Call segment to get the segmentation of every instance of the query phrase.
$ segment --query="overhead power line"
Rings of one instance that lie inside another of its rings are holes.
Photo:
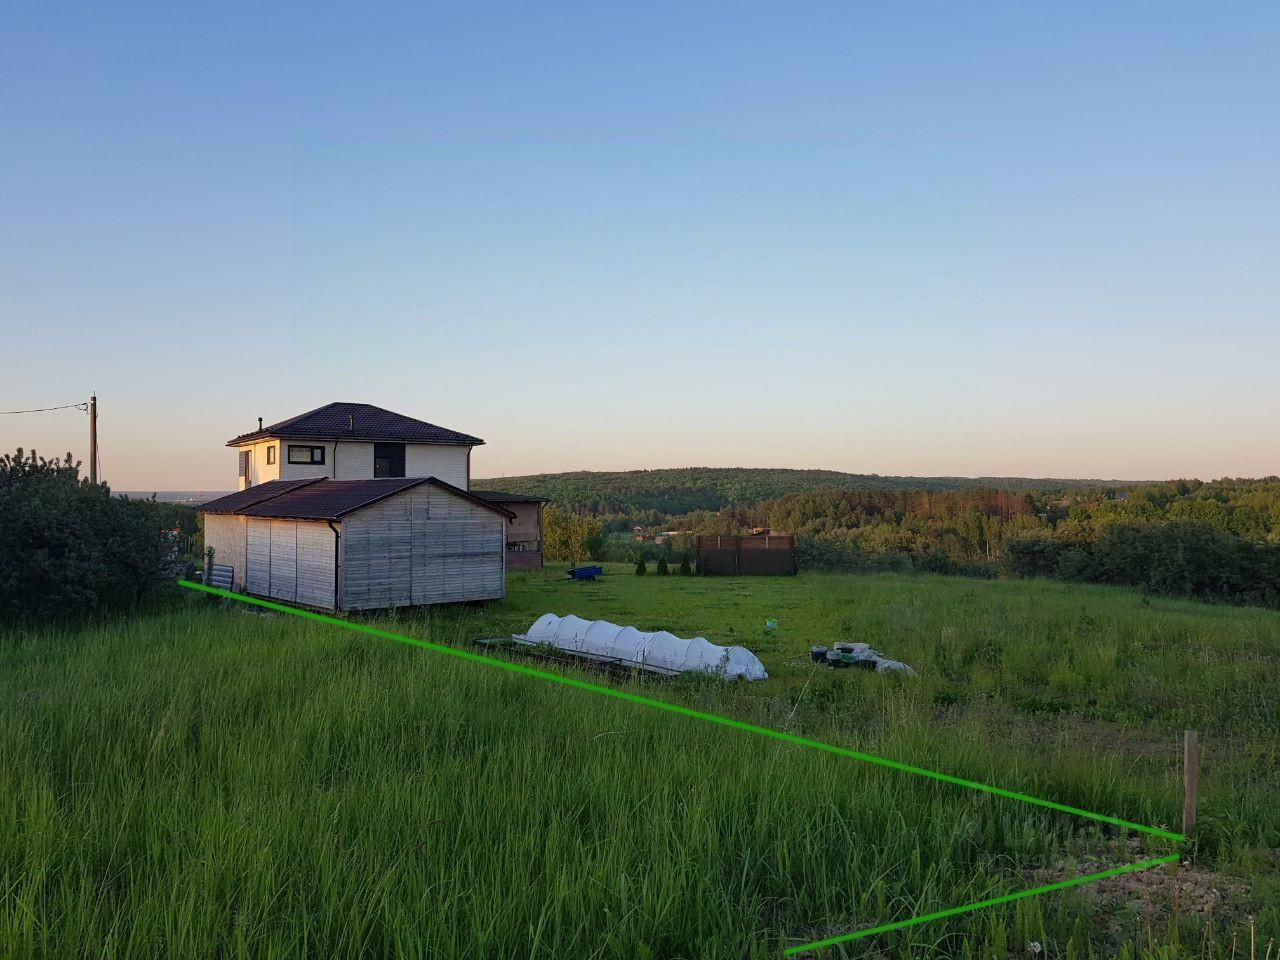
[[[89,480],[91,484],[97,484],[101,468],[101,461],[97,437],[97,422],[98,416],[96,391],[87,401],[48,407],[6,411],[0,411],[0,415],[17,415],[71,409],[78,409],[89,414]]]
[[[22,410],[4,411],[0,411],[0,415],[11,415],[53,411],[74,408],[84,411],[88,410],[89,406],[88,401],[64,405],[42,408],[37,408]]]

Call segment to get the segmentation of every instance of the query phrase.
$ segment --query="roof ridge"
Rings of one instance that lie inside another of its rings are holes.
[[[372,478],[376,480],[409,480],[407,482],[360,504],[336,513],[336,518],[341,519],[352,513],[400,493],[428,482],[434,478]],[[372,482],[369,480],[361,480],[355,482]]]
[[[315,414],[332,407],[340,405],[340,401],[332,401],[321,406],[286,419],[266,426],[260,429],[263,431],[269,431],[288,426],[297,421]]]
[[[404,442],[458,444],[473,446],[483,444],[483,440],[472,435],[370,403],[333,401],[324,405],[235,437],[227,442],[227,446],[239,446],[259,440],[272,438],[353,439]]]

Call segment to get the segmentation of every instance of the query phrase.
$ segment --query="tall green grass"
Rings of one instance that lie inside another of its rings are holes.
[[[1080,842],[1106,849],[1098,827],[1080,820],[535,681],[301,620],[200,603],[159,617],[68,633],[30,632],[0,638],[0,957],[776,957],[784,946],[1025,888],[1032,868],[1061,862]],[[642,691],[1144,822],[1176,823],[1177,771],[1139,735],[1132,751],[1089,737],[1137,728],[1091,714],[1086,690],[1061,694],[1082,712],[1050,715],[1078,730],[1081,743],[1046,733],[1045,714],[1021,709],[1011,676],[1022,670],[1013,618],[1028,603],[1030,643],[1054,646],[1060,625],[1051,594],[974,602],[933,581],[824,577],[769,582],[619,577],[582,590],[538,577],[516,577],[506,604],[384,619],[395,629],[451,644],[511,630],[545,608],[657,625],[758,646],[775,680],[754,686],[632,681]],[[1061,955],[1162,955],[1179,931],[1099,937],[1104,908],[1084,889],[853,943],[828,955],[1005,957],[1039,941]],[[1257,865],[1256,846],[1274,842],[1273,773],[1256,769],[1256,792],[1217,787],[1214,862]],[[918,680],[812,670],[802,649],[837,626],[921,667]],[[1205,704],[1258,759],[1273,728],[1248,731],[1258,708]],[[1004,650],[943,672],[932,645],[982,646],[994,638]],[[1274,617],[1244,628],[1224,617],[1213,650],[1250,651],[1254,629],[1276,630]],[[1081,654],[1115,628],[1107,611],[1093,612],[1100,626],[1071,647]],[[1189,605],[1161,613],[1174,631],[1201,614]],[[768,638],[751,624],[763,612],[783,618],[781,633]],[[935,636],[933,605],[952,608],[935,626],[954,629],[953,639]],[[1276,907],[1259,904],[1259,923],[1277,929]],[[1266,670],[1275,649],[1260,645],[1255,669]],[[938,702],[938,690],[967,690],[969,697]],[[1161,713],[1158,733],[1180,723]]]

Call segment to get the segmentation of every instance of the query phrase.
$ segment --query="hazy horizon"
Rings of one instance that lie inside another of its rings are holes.
[[[220,490],[236,485],[232,436],[335,400],[365,401],[484,438],[471,463],[474,477],[704,465],[830,469],[883,475],[1157,479],[1278,474],[1276,370],[1280,339],[1280,4],[1230,6],[853,6],[772,8],[659,4],[627,9],[464,5],[375,11],[230,4],[213,9],[11,6],[0,15],[5,225],[0,241],[0,323],[6,360],[0,411],[99,399],[102,476],[117,489]],[[0,449],[86,456],[85,416],[68,411],[0,418]]]
[[[1113,486],[1181,481],[1179,480],[1210,482],[1226,479],[1239,480],[1274,478],[1275,474],[1256,477],[1198,477],[1184,476],[1157,478],[1073,477],[1035,477],[1005,474],[977,475],[938,474],[932,475],[874,474],[849,471],[840,471],[819,467],[743,467],[738,465],[723,467],[708,467],[704,465],[678,465],[666,467],[636,468],[615,471],[593,470],[565,471],[547,471],[536,474],[473,475],[472,486],[488,481],[515,479],[526,476],[586,473],[599,474],[659,471],[754,470],[770,471],[791,470],[799,472],[817,471],[843,473],[853,476],[872,476],[884,479],[925,480],[957,479],[979,481],[992,480],[1043,482],[1047,487],[1057,483],[1094,483]],[[220,487],[192,488],[159,488],[151,487],[129,488],[113,487],[113,493],[142,496],[157,495],[225,493],[233,492],[235,483]]]

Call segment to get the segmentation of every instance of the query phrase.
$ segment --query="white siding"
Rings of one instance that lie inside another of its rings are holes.
[[[541,521],[542,505],[538,503],[504,503],[503,506],[515,514],[515,519],[508,526],[506,536],[507,541],[536,541],[541,539]]]
[[[247,477],[238,477],[238,490],[242,490],[249,486],[255,486],[268,481],[281,478],[281,460],[282,451],[279,440],[269,439],[236,447],[237,458],[242,452],[249,452],[249,472]],[[267,464],[269,447],[275,447],[275,464]]]
[[[276,465],[282,479],[293,479],[325,477],[341,480],[373,479],[374,443],[361,441],[292,441],[293,445],[325,446],[325,464],[291,464],[287,462],[287,450],[291,440],[270,441],[279,445],[278,455],[286,462]],[[456,445],[405,443],[405,477],[435,477],[465,490],[469,488],[469,447]],[[265,463],[265,451],[257,455]]]
[[[425,484],[347,516],[342,525],[341,560],[341,609],[361,609],[502,598],[504,594],[505,517],[464,498]]]
[[[361,442],[346,441],[336,444],[334,471],[329,474],[339,480],[373,479],[373,454],[374,446],[372,442]]]
[[[467,446],[434,444],[406,444],[406,477],[434,477],[465,490],[469,490],[469,452],[471,448]]]
[[[233,566],[232,590],[244,591],[246,564],[246,523],[244,517],[231,515],[203,514],[204,540],[206,548],[210,547],[214,548],[214,563]]]
[[[292,480],[296,479],[327,478],[333,477],[333,473],[335,442],[287,440],[283,439],[278,441],[280,448],[282,479]],[[325,462],[321,464],[297,464],[288,462],[288,449],[290,445],[310,447],[322,445],[325,449]]]

